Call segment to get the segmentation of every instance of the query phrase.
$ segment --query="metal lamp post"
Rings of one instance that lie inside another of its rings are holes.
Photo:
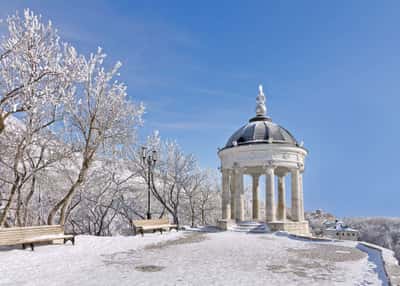
[[[145,166],[145,170],[147,166],[147,175],[146,173],[148,187],[147,206],[147,219],[151,219],[151,204],[150,200],[151,188],[151,178],[153,174],[155,163],[156,165],[157,157],[157,153],[156,149],[151,151],[147,150],[147,147],[143,146],[141,150],[141,156],[142,162]]]

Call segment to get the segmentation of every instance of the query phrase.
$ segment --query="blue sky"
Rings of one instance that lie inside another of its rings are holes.
[[[218,168],[217,147],[222,147],[231,134],[253,116],[258,84],[262,83],[267,97],[268,111],[273,120],[291,131],[299,141],[303,140],[310,153],[307,160],[304,182],[305,209],[323,208],[339,216],[400,216],[399,168],[400,122],[399,104],[400,48],[400,1],[197,1],[96,1],[0,1],[0,17],[28,7],[54,22],[64,40],[71,42],[83,53],[88,53],[101,46],[109,56],[108,62],[123,61],[121,77],[128,85],[128,90],[132,99],[145,102],[147,109],[142,137],[157,128],[164,138],[176,139],[187,153],[195,153],[202,167]]]

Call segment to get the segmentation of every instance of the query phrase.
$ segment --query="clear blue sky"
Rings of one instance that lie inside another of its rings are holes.
[[[399,106],[400,102],[400,1],[196,1],[100,1],[1,1],[0,6],[0,17],[28,7],[52,21],[64,39],[76,45],[81,52],[87,53],[101,46],[109,55],[109,61],[121,60],[124,64],[120,76],[128,84],[130,96],[147,104],[146,123],[141,133],[144,137],[150,130],[158,129],[163,137],[176,139],[186,152],[195,153],[203,167],[218,168],[217,147],[223,146],[229,136],[253,115],[258,84],[262,83],[267,96],[269,114],[275,121],[290,130],[299,141],[303,139],[309,151],[304,181],[305,209],[323,208],[340,216],[400,216],[399,168],[400,122]]]

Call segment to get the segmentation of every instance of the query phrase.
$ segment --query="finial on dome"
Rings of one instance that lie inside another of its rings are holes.
[[[257,102],[256,109],[256,115],[259,116],[266,116],[267,111],[265,101],[265,96],[263,92],[263,87],[260,83],[259,88],[259,93],[257,97],[256,98],[256,104]]]

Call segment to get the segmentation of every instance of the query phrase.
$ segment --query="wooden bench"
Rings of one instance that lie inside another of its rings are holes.
[[[0,246],[22,245],[22,248],[25,249],[28,244],[33,252],[34,249],[34,244],[47,242],[51,242],[59,240],[63,240],[64,244],[68,241],[71,241],[74,246],[75,242],[75,235],[65,235],[63,227],[60,225],[44,225],[42,226],[20,227],[0,228]]]
[[[164,229],[168,230],[175,229],[178,231],[178,226],[174,224],[170,224],[168,220],[169,219],[151,219],[147,220],[134,220],[133,219],[132,224],[135,236],[139,231],[143,236],[145,231],[160,231],[161,234]]]

